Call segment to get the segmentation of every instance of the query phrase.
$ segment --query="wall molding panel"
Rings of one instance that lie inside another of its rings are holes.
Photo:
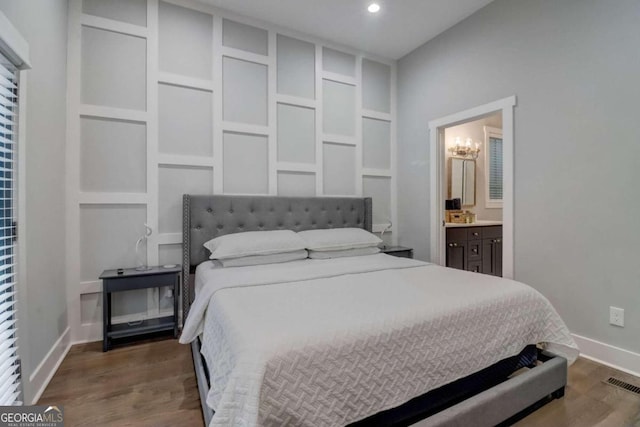
[[[211,92],[213,91],[213,82],[210,80],[196,78],[172,73],[164,72],[158,72],[158,83],[162,83],[187,88],[197,89],[206,91]]]
[[[214,161],[213,157],[198,156],[186,155],[164,154],[158,154],[158,165],[160,166],[164,165],[185,166],[196,166],[207,167],[214,168]]]
[[[317,108],[317,103],[315,99],[310,99],[296,96],[281,94],[276,94],[276,103],[280,104],[303,107],[313,109]]]
[[[86,27],[100,29],[127,35],[143,38],[147,38],[148,36],[147,27],[140,26],[111,19],[92,15],[82,14],[81,17],[81,24]]]
[[[367,110],[363,109],[362,112],[362,117],[364,118],[377,119],[375,120],[387,121],[391,122],[394,121],[393,117],[391,114],[387,113],[370,110]]]
[[[397,218],[395,157],[396,63],[391,61],[190,0],[146,0],[146,23],[141,15],[131,22],[118,21],[117,2],[98,10],[99,16],[83,13],[83,0],[70,0],[69,4],[67,189],[68,261],[68,303],[72,343],[100,339],[101,307],[99,269],[136,266],[134,246],[146,223],[153,229],[144,254],[149,265],[180,262],[181,234],[179,228],[182,193],[361,196],[374,196],[374,230],[380,231]],[[114,321],[131,321],[154,317],[165,312],[172,297],[165,291],[150,290],[123,298],[124,306]],[[390,134],[368,140],[367,123],[369,119],[387,122]],[[111,164],[94,172],[83,159],[98,159],[101,152],[110,152]],[[364,162],[371,151],[375,158],[388,158],[388,167],[366,167]],[[112,152],[101,144],[117,144],[118,150],[137,147],[139,155]],[[91,54],[104,49],[117,60],[109,61]],[[100,120],[100,126],[82,126],[83,120]],[[99,180],[117,176],[117,183],[104,183]],[[394,232],[387,243],[398,243]],[[120,156],[126,157],[126,162],[113,161]]]
[[[145,123],[148,121],[148,114],[146,111],[130,110],[126,109],[92,105],[86,104],[79,105],[79,115],[82,117],[88,117],[109,119]]]
[[[80,205],[103,204],[145,204],[149,203],[149,193],[127,193],[85,192],[81,192],[78,197]]]

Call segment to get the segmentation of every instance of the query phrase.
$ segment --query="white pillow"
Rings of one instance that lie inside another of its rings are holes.
[[[298,233],[305,242],[308,250],[320,251],[343,250],[356,248],[375,247],[383,241],[373,234],[363,229],[357,228],[336,228],[334,229],[323,229],[302,231]]]
[[[280,263],[303,259],[306,259],[308,254],[305,249],[295,251],[266,255],[256,255],[225,259],[219,260],[223,267],[236,267],[256,265]]]
[[[204,247],[208,249],[211,253],[210,259],[224,259],[258,255],[265,255],[279,253],[296,251],[305,249],[305,243],[303,239],[294,232],[290,230],[275,230],[273,231],[253,231],[229,234],[218,237],[204,243]]]
[[[366,247],[364,248],[356,248],[344,250],[324,251],[309,251],[309,258],[314,259],[327,259],[343,257],[348,257],[370,255],[375,254],[380,252],[380,249],[377,247]]]

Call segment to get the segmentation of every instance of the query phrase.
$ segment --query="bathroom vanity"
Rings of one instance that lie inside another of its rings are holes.
[[[498,276],[502,277],[502,225],[500,221],[480,221],[469,224],[446,223],[446,266],[453,268]]]

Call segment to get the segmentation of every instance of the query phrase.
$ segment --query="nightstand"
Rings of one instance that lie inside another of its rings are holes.
[[[176,339],[178,335],[178,303],[180,291],[181,265],[172,268],[156,267],[143,271],[139,271],[135,269],[105,270],[98,279],[103,280],[103,351],[108,351],[114,341],[148,334],[166,331],[173,331],[173,335]],[[111,317],[111,296],[113,292],[125,291],[160,287],[169,286],[173,287],[174,302],[173,307],[173,315],[164,317],[143,320],[138,322],[132,322],[117,324],[112,324]]]
[[[382,248],[381,247],[381,252],[392,256],[408,258],[413,258],[413,249],[411,248],[399,246],[387,246]]]

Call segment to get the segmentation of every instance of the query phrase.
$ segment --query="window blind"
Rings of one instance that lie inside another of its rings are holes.
[[[503,196],[503,142],[501,138],[489,137],[489,200],[502,200]]]
[[[0,405],[13,405],[20,404],[20,367],[17,351],[16,302],[15,215],[14,199],[15,193],[15,145],[17,141],[17,114],[18,76],[16,68],[12,65],[8,59],[0,54]]]

